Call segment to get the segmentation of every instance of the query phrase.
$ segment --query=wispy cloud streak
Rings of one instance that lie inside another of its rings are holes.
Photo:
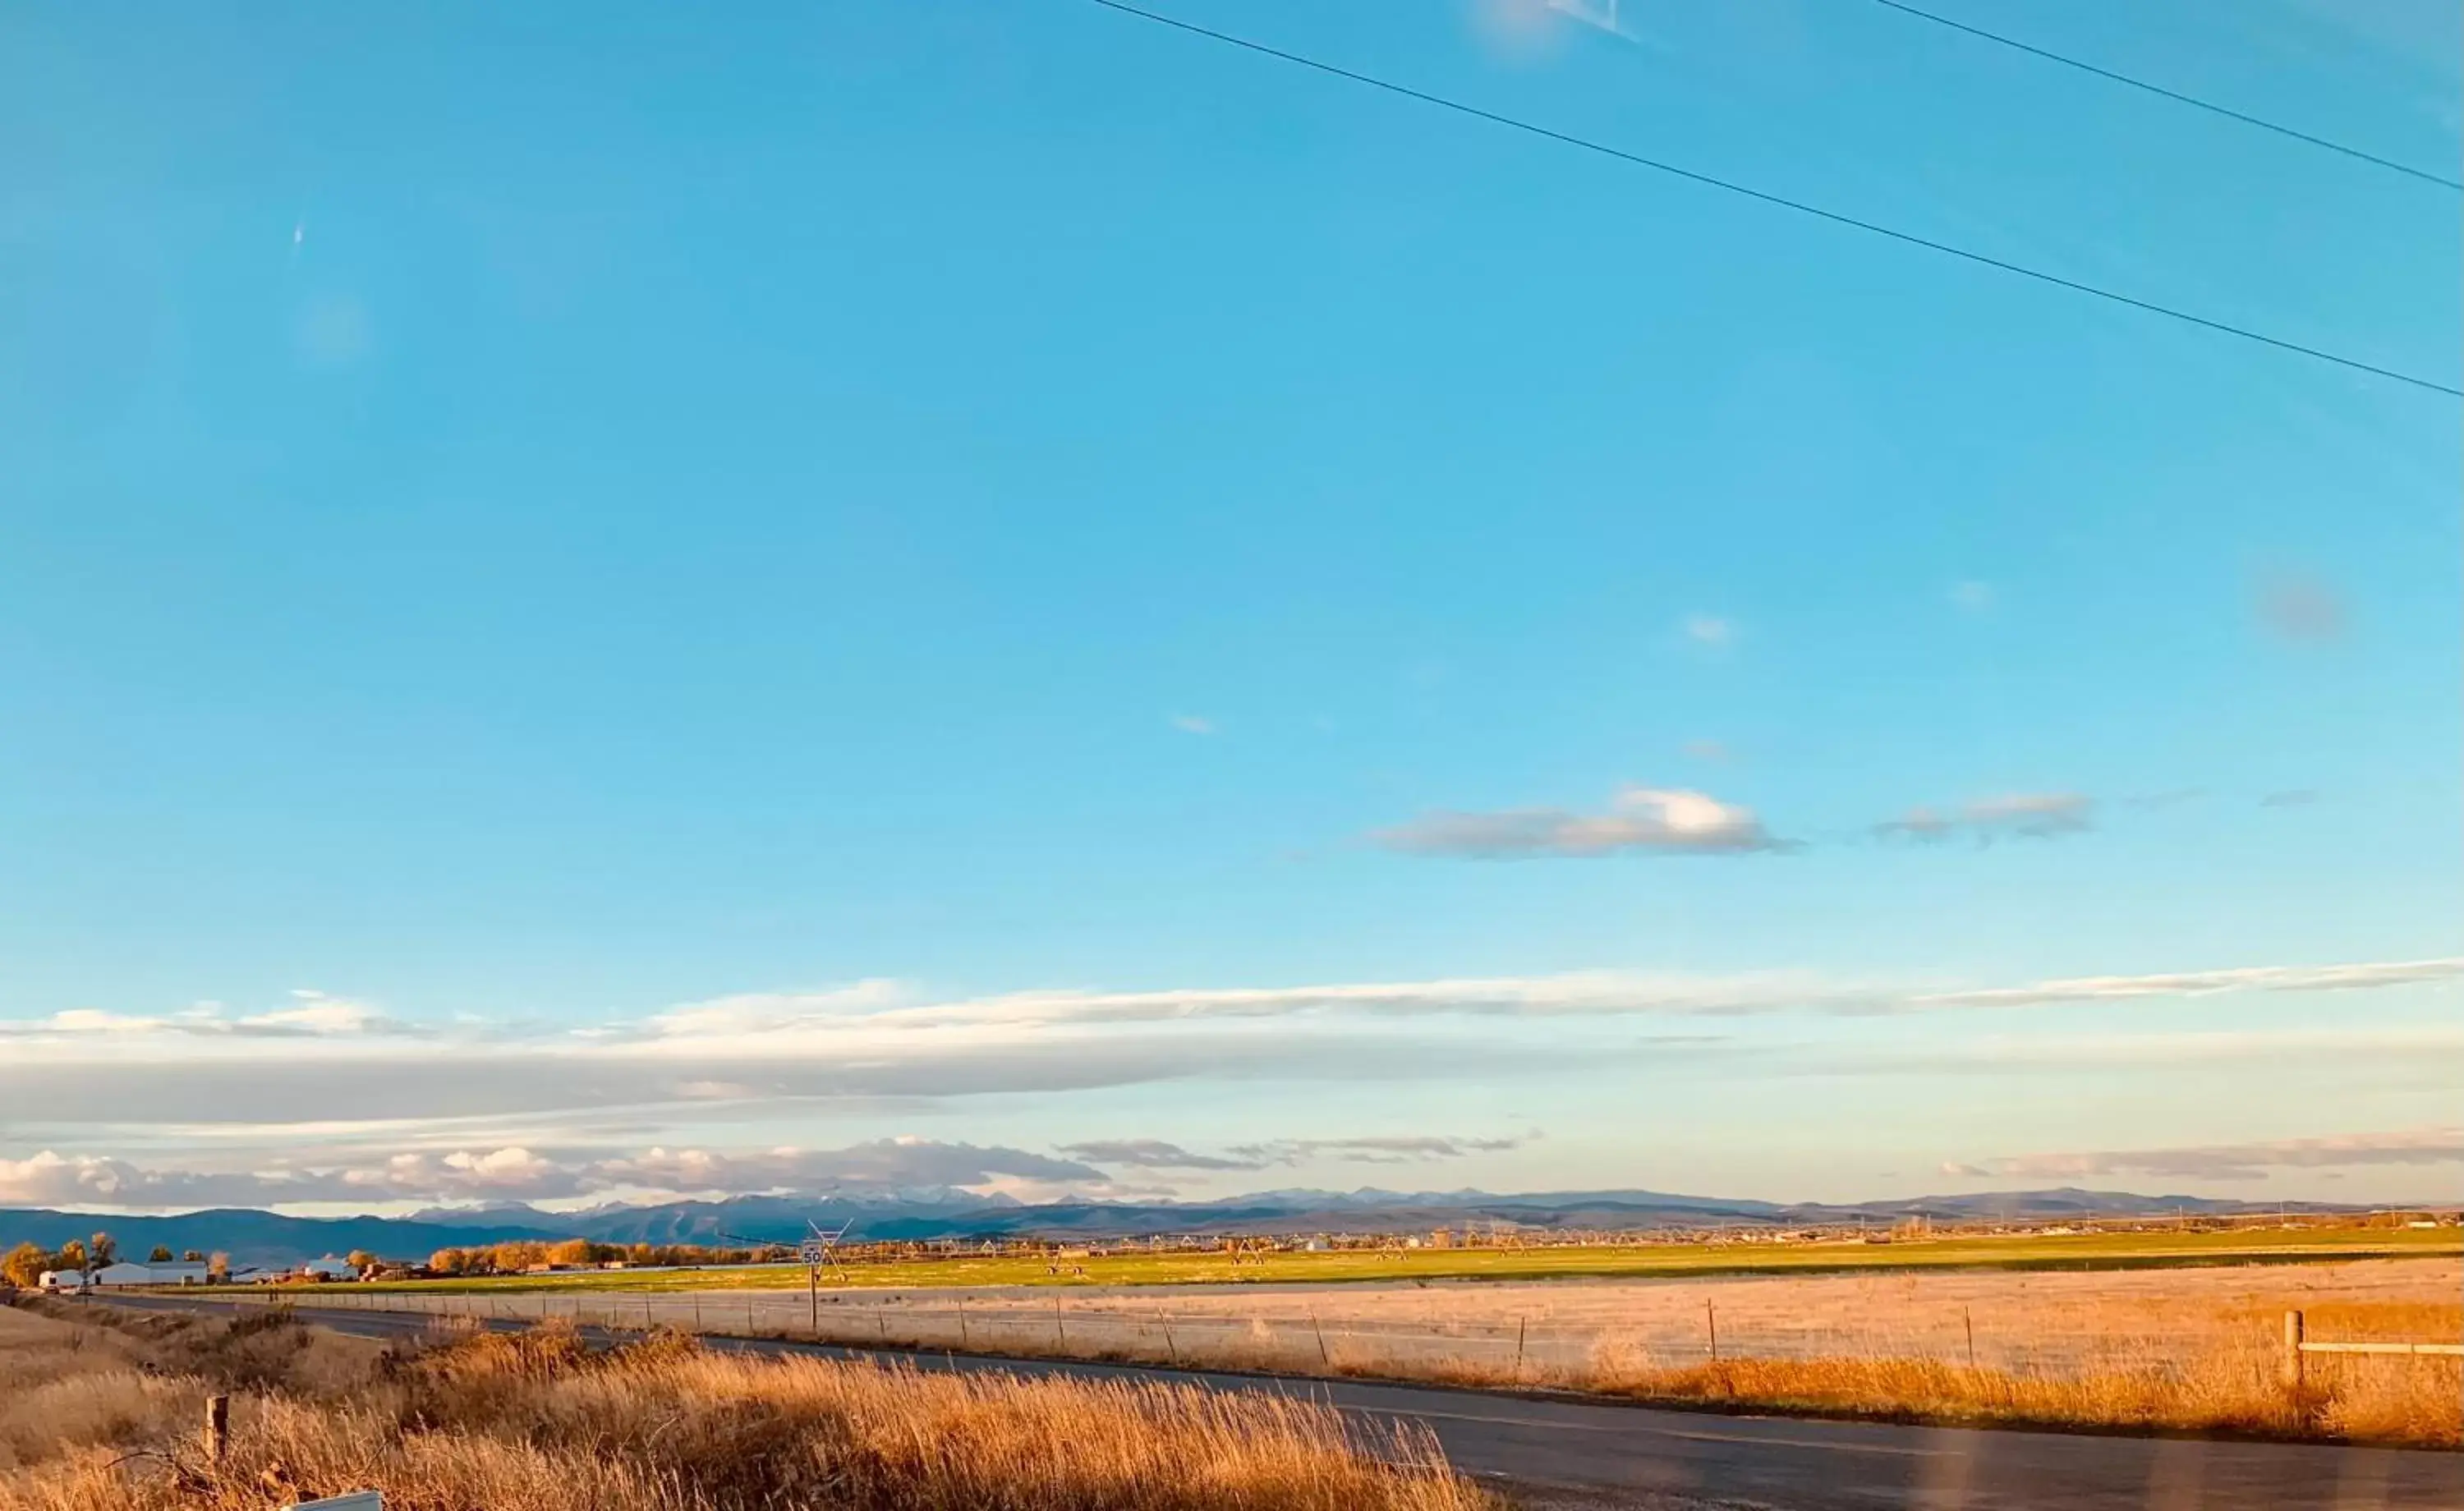
[[[2424,1166],[2464,1164],[2464,1126],[2449,1126],[2262,1142],[2152,1149],[2035,1154],[1944,1166],[1944,1172],[1968,1178],[2061,1180],[2136,1175],[2212,1181],[2248,1181],[2267,1178],[2271,1172],[2377,1166]]]

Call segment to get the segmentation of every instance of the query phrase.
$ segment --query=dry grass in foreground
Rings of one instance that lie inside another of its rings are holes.
[[[706,1353],[689,1339],[667,1334],[612,1353],[594,1353],[554,1325],[517,1335],[469,1333],[370,1358],[357,1374],[332,1367],[315,1334],[279,1318],[160,1329],[0,1315],[0,1385],[29,1404],[0,1418],[0,1511],[255,1511],[359,1488],[382,1488],[390,1511],[1476,1511],[1489,1500],[1448,1470],[1425,1432],[1351,1427],[1327,1409],[1272,1395],[1008,1377],[935,1375],[814,1360],[763,1361]],[[234,1394],[231,1446],[220,1463],[208,1463],[192,1438],[202,1395],[257,1370]],[[279,1354],[303,1367],[295,1377],[264,1378],[266,1359]],[[192,1362],[205,1373],[167,1373],[164,1359]]]
[[[1524,1377],[1522,1384],[1560,1384],[1644,1402],[1740,1410],[1776,1410],[1876,1419],[1969,1425],[2002,1424],[2135,1431],[2181,1431],[2427,1447],[2464,1447],[2464,1374],[2456,1359],[2314,1358],[2299,1395],[2282,1386],[2274,1348],[2213,1347],[2183,1356],[2157,1350],[2114,1353],[2076,1368],[2044,1371],[1971,1367],[1937,1359],[1878,1355],[1661,1364],[1640,1349],[1603,1345],[1588,1369],[1567,1379]],[[1510,1384],[1497,1371],[1457,1371],[1450,1384]]]

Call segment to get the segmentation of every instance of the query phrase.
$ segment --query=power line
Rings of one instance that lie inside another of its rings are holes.
[[[2418,168],[2093,64],[2023,42],[1896,0],[1873,0],[1880,6],[2112,81],[2423,181],[2464,191],[2464,183]]]
[[[1093,4],[1116,12],[1464,116],[1810,216],[2114,303],[2438,393],[2464,398],[2464,389],[2144,299],[1871,222],[1511,117],[1130,5],[1123,0],[1089,0]]]

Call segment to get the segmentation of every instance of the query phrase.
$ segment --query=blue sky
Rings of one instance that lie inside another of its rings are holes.
[[[872,1182],[1195,1195],[1265,1185],[1665,1188],[1798,1197],[2056,1183],[2394,1200],[2455,1185],[2460,552],[2455,402],[1679,184],[1069,1],[850,2],[693,18],[652,8],[15,7],[0,32],[0,1198],[80,1205],[257,1198],[308,1209]],[[1156,0],[1171,14],[2208,317],[2455,384],[2457,195],[1857,3],[1624,4],[1618,33],[1513,7]],[[2428,0],[2100,7],[1943,2],[1944,12],[2442,173],[2457,160],[2459,21]]]

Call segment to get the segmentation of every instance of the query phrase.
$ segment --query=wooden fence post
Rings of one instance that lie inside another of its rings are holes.
[[[204,1455],[209,1464],[220,1465],[227,1451],[230,1398],[227,1394],[216,1393],[206,1396],[201,1445]]]
[[[2298,1394],[2303,1387],[2304,1366],[2302,1347],[2304,1333],[2304,1314],[2299,1309],[2286,1311],[2283,1316],[2283,1357],[2281,1369],[2282,1384],[2287,1391]]]

